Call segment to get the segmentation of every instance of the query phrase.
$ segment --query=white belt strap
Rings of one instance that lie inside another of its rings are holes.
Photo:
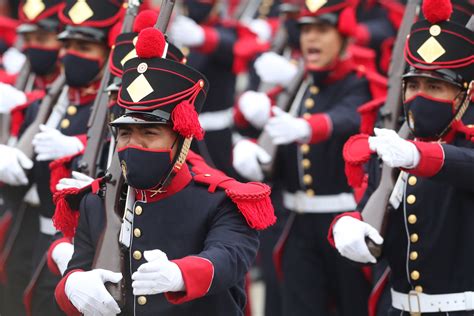
[[[305,192],[299,191],[295,193],[283,192],[283,202],[286,209],[300,213],[333,213],[337,212],[350,211],[355,209],[357,205],[352,193],[342,193],[334,195],[308,196]]]
[[[53,222],[51,218],[45,217],[41,215],[39,215],[39,224],[40,232],[44,234],[49,235],[51,236],[56,234],[57,231],[53,224]]]
[[[412,291],[408,294],[401,293],[391,289],[392,305],[396,309],[412,313],[424,313],[445,312],[466,311],[470,311],[474,309],[473,303],[474,301],[474,292],[467,292],[444,294],[431,294],[419,293],[415,291]]]
[[[202,127],[206,131],[216,131],[225,129],[231,127],[233,123],[233,109],[232,108],[228,109],[214,112],[207,112],[199,114],[199,121]]]

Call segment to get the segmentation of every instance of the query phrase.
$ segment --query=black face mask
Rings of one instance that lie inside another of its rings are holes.
[[[131,146],[127,146],[118,150],[118,156],[122,167],[122,171],[127,182],[133,188],[141,190],[146,190],[156,188],[172,168],[171,149],[159,150],[154,150]]]
[[[101,63],[96,59],[92,59],[73,53],[69,52],[62,57],[62,62],[64,66],[66,81],[67,85],[73,87],[84,87],[88,85],[96,78],[99,73],[101,69]]]
[[[288,35],[288,43],[291,47],[295,49],[299,49],[300,47],[300,29],[296,20],[294,19],[286,19],[284,23],[285,28]]]
[[[197,24],[204,22],[208,17],[213,7],[213,4],[201,3],[198,1],[190,1],[187,5],[188,13],[188,17],[195,21]]]
[[[404,102],[405,117],[413,135],[419,138],[432,138],[434,137],[441,138],[446,131],[448,127],[455,117],[455,115],[453,108],[453,101],[448,101],[431,98],[421,94],[417,94],[417,95],[405,101]]]
[[[33,73],[39,76],[43,76],[52,73],[54,70],[57,62],[59,50],[57,49],[46,49],[35,47],[27,47],[24,52],[30,63]]]

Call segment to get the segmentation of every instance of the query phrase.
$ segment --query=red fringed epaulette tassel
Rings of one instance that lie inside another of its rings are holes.
[[[370,149],[368,139],[370,135],[362,134],[351,136],[345,144],[343,150],[343,155],[345,162],[345,171],[348,183],[351,187],[356,188],[360,187],[363,183],[365,174],[364,170],[363,165],[369,161],[372,153]]]
[[[75,235],[75,231],[78,224],[79,218],[79,211],[76,209],[72,209],[67,199],[69,195],[75,195],[79,194],[81,190],[77,188],[69,188],[56,192],[53,197],[53,201],[56,206],[55,212],[52,219],[54,224],[55,228],[62,232],[65,237],[71,238]]]
[[[226,195],[234,202],[239,210],[245,218],[249,226],[258,230],[262,230],[272,225],[276,222],[276,218],[274,214],[274,209],[270,199],[271,189],[268,185],[257,182],[241,183],[234,179],[227,176],[220,171],[209,167],[202,157],[191,151],[188,153],[187,162],[192,165],[191,169],[195,174],[194,179],[197,183],[201,183],[209,186],[209,192],[213,192],[218,188],[225,190]]]
[[[258,230],[262,230],[274,224],[276,220],[272,203],[270,197],[271,190],[269,186],[265,184],[256,182],[242,183],[235,180],[225,185],[229,187],[225,191],[227,195],[236,205],[245,218],[249,226]]]
[[[61,231],[66,238],[73,238],[78,224],[80,214],[79,210],[80,202],[85,195],[91,192],[95,194],[99,191],[103,178],[98,178],[89,185],[82,188],[69,188],[58,191],[53,195],[53,201],[56,206],[55,212],[52,219],[54,225],[57,230]]]

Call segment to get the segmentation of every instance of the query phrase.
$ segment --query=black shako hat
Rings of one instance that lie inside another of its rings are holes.
[[[112,127],[124,124],[171,124],[176,132],[186,138],[194,137],[202,140],[203,131],[199,123],[198,114],[202,109],[209,87],[209,83],[205,76],[193,68],[181,63],[171,60],[162,57],[169,46],[166,42],[162,33],[155,28],[146,28],[140,32],[135,46],[138,57],[131,59],[125,63],[123,70],[122,85],[119,92],[118,101],[119,106],[125,108],[125,114],[111,123]]]
[[[65,4],[64,0],[23,0],[19,3],[18,12],[19,19],[21,23],[17,28],[17,33],[24,33],[33,32],[39,30],[44,30],[54,32],[58,32],[61,30],[62,24],[59,19],[58,13],[62,10]]]
[[[357,22],[355,14],[355,9],[352,1],[348,0],[305,0],[300,13],[298,20],[299,25],[308,24],[325,23],[336,27],[341,34],[345,36],[353,36],[357,26]]]
[[[461,87],[467,90],[468,84],[472,79],[474,55],[474,48],[473,31],[466,27],[456,21],[451,21],[452,6],[450,0],[425,0],[423,3],[423,14],[426,19],[416,22],[412,27],[406,43],[404,54],[410,68],[404,77],[416,76],[420,75],[420,71],[434,71],[438,73],[437,79],[442,78],[444,80]]]
[[[60,40],[75,39],[107,43],[108,41],[108,34],[111,28],[123,18],[124,10],[123,1],[115,0],[66,0],[64,8],[59,13],[59,18],[66,26],[65,30],[57,36]]]

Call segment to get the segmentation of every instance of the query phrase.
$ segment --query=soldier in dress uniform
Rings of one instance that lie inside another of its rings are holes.
[[[346,49],[355,26],[355,18],[347,19],[354,11],[350,4],[344,1],[307,1],[299,20],[301,29],[300,44],[308,73],[299,90],[289,113],[271,108],[269,102],[256,105],[255,116],[264,121],[264,129],[272,139],[274,144],[281,145],[277,153],[274,180],[283,187],[283,204],[291,213],[286,231],[280,243],[279,260],[283,274],[283,315],[327,315],[331,314],[330,297],[335,299],[337,312],[341,315],[366,315],[369,286],[360,270],[337,257],[337,253],[326,245],[325,231],[335,216],[356,206],[354,196],[346,181],[342,156],[342,146],[351,135],[357,133],[360,123],[356,109],[372,98],[368,80],[357,75],[357,67]],[[258,161],[265,163],[269,158],[265,151],[251,141],[242,140],[234,148],[234,168],[249,178],[262,174]]]
[[[42,260],[45,256],[52,237],[56,232],[51,220],[54,210],[52,198],[52,190],[56,181],[54,172],[49,166],[52,160],[76,155],[84,149],[86,137],[87,124],[92,104],[95,98],[102,74],[102,69],[105,63],[109,50],[109,29],[122,17],[121,4],[113,1],[97,1],[93,2],[75,1],[68,1],[60,7],[59,16],[62,22],[67,25],[65,31],[57,36],[63,43],[63,51],[61,55],[61,61],[63,65],[66,85],[58,99],[58,112],[54,111],[45,125],[40,126],[40,132],[33,138],[32,143],[36,155],[34,164],[29,165],[32,169],[29,182],[37,184],[41,206],[39,210],[39,232],[34,243],[33,266],[39,274],[35,283],[35,288],[29,287],[25,294],[25,303],[30,312],[34,315],[52,315],[60,312],[55,305],[53,296],[54,288],[59,279],[48,272]],[[20,130],[20,135],[34,120],[39,110],[40,102],[36,102],[29,106],[26,113],[24,122]],[[22,158],[18,150],[11,148],[3,158],[18,166],[18,157]],[[34,4],[27,2],[25,6]]]
[[[474,280],[471,273],[474,258],[470,250],[474,239],[472,231],[474,199],[472,182],[474,157],[473,131],[464,115],[468,108],[472,108],[473,69],[472,21],[465,26],[450,18],[452,7],[449,1],[433,1],[425,0],[422,7],[424,18],[413,25],[405,47],[404,56],[408,64],[408,68],[402,80],[403,90],[403,104],[406,122],[414,137],[414,142],[401,139],[393,130],[375,129],[375,136],[360,140],[362,145],[367,145],[387,166],[402,169],[390,201],[394,209],[388,216],[384,240],[373,227],[363,221],[359,212],[343,214],[334,220],[329,233],[329,239],[342,255],[354,261],[365,263],[376,261],[367,248],[364,238],[368,237],[376,243],[384,245],[383,255],[388,261],[391,268],[390,284],[392,305],[388,315],[473,315],[472,299],[474,295]],[[377,186],[379,175],[378,161],[372,160],[369,169],[375,171],[369,174],[369,188]],[[368,189],[367,198],[372,193]]]
[[[132,216],[131,242],[125,256],[128,263],[123,274],[92,268],[97,243],[105,224],[104,203],[98,195],[89,194],[82,200],[79,222],[74,239],[75,251],[65,275],[56,290],[56,300],[66,313],[72,315],[78,311],[85,314],[166,315],[242,315],[245,304],[244,277],[255,257],[258,246],[258,234],[254,228],[265,228],[275,220],[269,199],[270,189],[262,184],[242,184],[218,172],[202,173],[195,170],[191,173],[185,161],[192,138],[202,139],[203,132],[198,120],[198,114],[208,93],[209,83],[203,75],[189,66],[162,58],[166,49],[164,37],[157,29],[148,28],[141,31],[136,44],[137,58],[129,60],[125,65],[118,102],[125,110],[125,114],[110,124],[117,128],[117,149],[125,179],[135,194],[133,209],[127,217]],[[124,278],[126,285],[126,304],[121,310],[104,287],[104,281],[116,282]]]
[[[188,16],[178,16],[170,26],[169,36],[172,42],[178,46],[183,46],[191,50],[187,57],[189,65],[204,73],[214,88],[209,93],[206,109],[200,115],[200,121],[206,133],[204,141],[196,143],[196,150],[212,165],[230,175],[235,175],[232,165],[232,133],[231,128],[233,123],[232,108],[234,101],[237,74],[246,70],[247,63],[253,59],[261,46],[266,50],[267,46],[263,46],[257,41],[258,37],[248,28],[234,21],[224,20],[219,16],[219,5],[217,1],[186,0],[183,5]]]
[[[63,1],[40,1],[36,4],[29,2],[21,1],[18,11],[21,23],[17,28],[18,35],[22,37],[24,52],[31,67],[30,81],[22,92],[11,85],[0,84],[1,111],[10,112],[10,130],[8,142],[10,146],[0,145],[1,158],[0,177],[4,185],[1,189],[0,208],[1,219],[0,232],[5,241],[13,222],[18,220],[16,209],[23,199],[26,192],[22,189],[18,190],[13,187],[24,185],[29,182],[22,168],[31,168],[32,164],[30,160],[11,147],[15,144],[21,126],[29,106],[41,99],[45,94],[47,88],[56,78],[59,74],[59,66],[58,55],[61,45],[57,38],[58,32],[62,30],[62,24],[59,20],[58,13],[63,5]],[[28,210],[23,218],[21,228],[22,232],[18,237],[13,248],[8,257],[8,266],[0,269],[6,278],[6,290],[2,298],[5,315],[20,315],[25,313],[22,304],[22,294],[30,277],[32,268],[31,257],[38,228],[38,201],[36,189],[32,188],[25,199]],[[12,157],[11,152],[18,154],[18,160],[11,162],[7,158]],[[0,245],[0,251],[3,257],[4,245]],[[6,265],[3,261],[1,265]]]

